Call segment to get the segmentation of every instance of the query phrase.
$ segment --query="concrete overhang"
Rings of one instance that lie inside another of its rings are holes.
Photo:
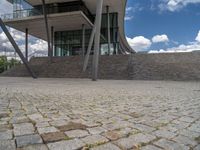
[[[118,21],[119,29],[119,36],[121,44],[123,44],[123,46],[126,50],[125,51],[131,52],[135,52],[130,46],[127,41],[126,38],[124,30],[124,21],[126,9],[127,0],[104,0],[103,7],[103,13],[106,13],[106,6],[109,6],[110,8],[110,12],[117,12],[119,17]],[[96,10],[96,4],[97,0],[82,0],[85,4],[86,6],[92,14],[95,14]],[[45,0],[46,3],[58,3],[67,2],[76,1],[74,0]],[[42,3],[42,1],[40,0],[26,0],[27,2],[33,6],[37,5],[41,5]],[[7,25],[12,27],[14,28],[19,30],[20,29],[14,27],[16,26],[13,26],[14,22],[14,21],[9,21],[9,25],[7,22]],[[71,24],[70,20],[69,22],[68,20],[67,22]],[[39,37],[35,35],[37,34],[33,34],[37,37]],[[78,21],[79,24],[81,21]],[[79,26],[81,30],[80,24],[79,25]],[[68,28],[64,29],[67,30],[68,30]],[[70,19],[71,19],[70,15],[69,18]],[[24,19],[22,19],[23,21],[24,23]],[[67,20],[66,17],[65,20]],[[31,21],[30,24],[32,24]],[[77,25],[73,26],[76,27],[76,26]],[[50,14],[49,16],[51,16]],[[71,26],[70,24],[69,26]],[[39,30],[38,32],[40,32]]]
[[[49,25],[49,29],[52,25],[54,27],[54,31],[74,30],[79,30],[81,29],[83,24],[85,24],[86,29],[88,29],[92,28],[93,24],[86,16],[82,11],[73,11],[75,12],[70,12],[53,14],[49,14],[48,17]],[[8,20],[7,22],[5,19],[4,23],[8,26],[16,29],[20,31],[25,32],[26,28],[28,28],[29,34],[44,40],[47,40],[47,38],[45,26],[44,17],[43,15],[38,15],[40,16],[25,17],[27,18]]]

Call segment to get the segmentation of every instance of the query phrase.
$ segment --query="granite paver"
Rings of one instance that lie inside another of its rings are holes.
[[[175,150],[179,149],[184,150],[199,150],[200,136],[200,82],[150,81],[128,81],[100,80],[96,83],[86,79],[41,79],[33,80],[30,78],[8,78],[0,77],[0,150],[15,150],[16,146],[20,150],[32,150],[36,149],[41,150],[74,150],[78,149],[109,150],[119,150],[133,149],[150,150]]]

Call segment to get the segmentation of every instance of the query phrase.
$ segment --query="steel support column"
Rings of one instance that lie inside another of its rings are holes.
[[[95,21],[92,31],[91,36],[90,34],[89,44],[87,50],[87,51],[84,62],[83,71],[85,72],[87,68],[88,64],[91,51],[94,40],[94,38],[96,31],[96,21]]]
[[[85,53],[85,24],[83,24],[82,27],[82,53],[84,59]]]
[[[28,28],[26,28],[25,33],[25,57],[28,62]]]
[[[109,6],[105,7],[107,8],[107,26],[108,34],[107,32],[108,36],[108,55],[110,55],[111,51],[111,39],[110,26],[110,15]]]
[[[100,43],[101,26],[102,14],[103,0],[99,0],[97,1],[96,12],[96,22],[95,24],[96,28],[96,32],[94,42],[94,53],[93,58],[92,73],[92,80],[95,81],[97,80],[98,76],[98,71],[99,59]]]
[[[54,28],[55,27],[51,26],[51,56],[54,56],[53,51],[54,53]]]
[[[37,78],[35,74],[30,67],[28,63],[23,54],[16,43],[6,27],[1,18],[0,19],[0,25],[5,34],[11,43],[14,48],[16,52],[17,53],[24,64],[26,68],[30,74],[34,79]]]
[[[47,37],[48,49],[48,55],[50,58],[51,60],[52,56],[52,53],[50,41],[49,27],[48,22],[47,14],[45,0],[42,0],[43,12],[45,22],[46,30]]]

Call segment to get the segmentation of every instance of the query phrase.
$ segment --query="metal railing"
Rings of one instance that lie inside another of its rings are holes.
[[[4,14],[0,15],[0,16],[2,19],[2,20],[6,21],[16,19],[20,19],[28,17],[42,15],[42,13],[34,9],[29,9],[27,10],[21,10],[8,14]]]
[[[1,19],[5,21],[7,21],[17,19],[21,19],[33,16],[43,15],[43,14],[42,10],[38,9],[40,10],[34,9],[26,9],[24,10],[19,10],[12,13],[6,14],[0,14]],[[77,7],[73,7],[73,9],[68,7],[67,8],[69,9],[65,9],[61,10],[63,9],[56,11],[48,11],[47,14],[62,13],[66,12],[79,11],[79,10],[83,12],[89,19],[92,22],[94,22],[94,18],[87,9],[87,8],[83,6],[79,6]],[[51,9],[53,8],[48,8]]]

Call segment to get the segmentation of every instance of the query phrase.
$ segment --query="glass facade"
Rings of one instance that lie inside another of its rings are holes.
[[[82,30],[77,30],[75,31],[63,31],[55,32],[54,41],[55,46],[54,49],[54,56],[64,56],[81,55],[82,53]],[[116,13],[110,13],[110,23],[111,43],[111,48],[110,55],[113,55],[118,53],[119,42],[118,37],[118,14]],[[107,14],[103,14],[102,17],[101,37],[100,46],[101,51],[101,55],[108,55],[108,37],[107,18]],[[91,29],[87,29],[85,33],[85,49],[86,51],[89,43],[90,36],[92,31]],[[91,55],[93,52],[92,50]]]
[[[82,40],[83,36],[82,33],[82,29],[74,31],[63,31],[55,32],[54,35],[54,56],[66,56],[79,55],[83,54],[82,49]],[[102,17],[101,31],[100,48],[100,54],[103,55],[113,55],[118,53],[119,46],[118,29],[118,13],[110,13],[110,37],[111,39],[110,52],[109,54],[108,37],[108,26],[107,28],[108,23],[107,14],[103,14]],[[64,2],[60,3],[56,3],[46,4],[47,14],[59,13],[78,11],[82,11],[88,18],[93,24],[95,16],[90,13],[90,12],[87,8],[82,0],[78,1]],[[19,18],[38,15],[42,15],[43,13],[42,9],[42,5],[34,6],[29,5],[25,0],[12,0],[13,4],[13,11],[14,9],[13,16],[15,18]],[[85,54],[88,47],[89,43],[90,36],[92,31],[92,29],[87,29],[85,32]],[[93,45],[92,48],[91,54],[93,54]]]

